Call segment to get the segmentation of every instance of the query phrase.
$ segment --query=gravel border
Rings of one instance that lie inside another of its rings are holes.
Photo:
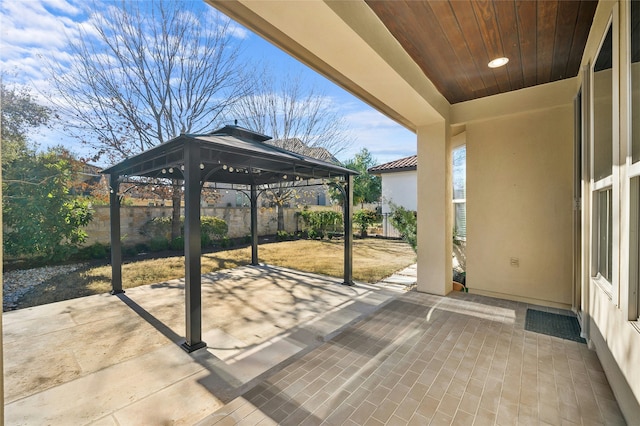
[[[22,297],[34,288],[44,283],[48,280],[56,276],[67,274],[75,271],[84,266],[84,263],[68,265],[52,266],[22,270],[16,270],[3,273],[3,312],[9,311],[17,309],[17,304]]]

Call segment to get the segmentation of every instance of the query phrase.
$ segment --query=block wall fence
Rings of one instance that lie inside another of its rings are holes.
[[[121,217],[121,233],[125,246],[141,242],[147,242],[148,238],[140,234],[140,230],[146,222],[156,217],[170,217],[173,209],[169,206],[122,206],[120,211]],[[250,235],[250,207],[202,207],[200,216],[212,216],[222,218],[228,225],[228,237],[237,238]],[[109,206],[94,206],[94,218],[90,224],[84,228],[88,235],[88,238],[84,245],[90,245],[96,243],[110,244],[109,221]],[[274,235],[277,231],[277,212],[275,208],[259,208],[258,213],[258,235]],[[295,208],[284,208],[284,214],[285,230],[290,233],[302,230],[302,220],[298,224],[297,212],[302,210]],[[184,215],[184,208],[180,214]]]

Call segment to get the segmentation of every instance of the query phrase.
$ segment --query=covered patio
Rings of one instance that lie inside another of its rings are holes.
[[[526,331],[523,327],[525,310],[531,305],[458,292],[445,297],[409,291],[400,282],[416,281],[415,265],[375,285],[342,286],[340,279],[269,266],[247,266],[202,276],[203,335],[208,348],[188,354],[179,347],[184,320],[180,310],[186,287],[183,279],[133,288],[125,294],[91,296],[4,313],[5,401],[5,423],[10,425],[59,424],[121,425],[128,424],[291,424],[500,424],[592,424],[623,425],[624,421],[596,354],[584,344]]]
[[[201,274],[201,226],[200,222],[201,192],[206,182],[230,184],[234,188],[248,191],[251,209],[251,217],[252,265],[258,265],[258,195],[270,185],[282,182],[289,182],[296,186],[315,184],[320,180],[328,180],[338,188],[343,196],[344,250],[344,285],[352,285],[352,203],[353,195],[352,178],[357,172],[334,164],[265,144],[269,137],[235,125],[229,125],[208,134],[195,135],[184,134],[101,171],[109,175],[112,282],[112,294],[123,294],[122,279],[122,255],[120,221],[121,195],[118,190],[123,179],[134,177],[170,180],[184,188],[185,309],[185,340],[182,346],[188,353],[207,346],[202,339]]]

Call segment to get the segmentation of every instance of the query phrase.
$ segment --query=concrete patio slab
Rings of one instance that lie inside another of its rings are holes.
[[[386,304],[400,293],[396,288],[378,285],[341,286],[341,280],[282,268],[261,265],[256,267],[243,267],[205,275],[202,280],[203,336],[208,348],[187,355],[179,346],[184,332],[184,281],[177,280],[129,289],[119,296],[97,295],[4,313],[5,399],[5,421],[9,424],[192,424],[206,417],[261,381]]]

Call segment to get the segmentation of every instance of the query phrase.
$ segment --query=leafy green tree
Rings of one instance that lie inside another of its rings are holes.
[[[32,149],[30,149],[27,135],[28,131],[48,123],[51,113],[50,109],[37,103],[31,95],[29,89],[25,87],[19,88],[6,86],[4,83],[0,83],[1,88],[0,97],[1,132],[2,150],[2,166],[4,170],[6,165],[12,162],[21,156],[32,153]]]
[[[359,228],[360,232],[360,236],[364,238],[367,236],[367,230],[369,226],[375,223],[380,221],[381,217],[376,211],[369,209],[363,209],[356,211],[353,215],[353,222],[357,224]]]
[[[395,228],[399,231],[402,238],[409,243],[415,252],[417,252],[417,213],[391,203],[390,205],[391,211],[390,219],[393,226]]]
[[[377,176],[368,173],[368,169],[376,165],[376,160],[368,150],[367,148],[362,148],[362,150],[351,159],[347,160],[343,165],[347,168],[359,172],[359,175],[354,176],[353,193],[353,205],[359,204],[363,207],[364,203],[370,203],[377,202],[381,196],[381,178]],[[333,199],[341,203],[342,201],[342,195],[336,190],[332,188],[330,195]]]
[[[77,171],[75,166],[79,163],[64,148],[56,148],[40,154],[29,153],[20,156],[7,165],[3,180],[3,219],[8,231],[3,234],[3,242],[6,253],[13,256],[26,255],[40,256],[50,260],[63,260],[76,250],[79,244],[85,241],[87,234],[82,228],[91,221],[93,213],[87,202],[71,195],[70,190]]]

